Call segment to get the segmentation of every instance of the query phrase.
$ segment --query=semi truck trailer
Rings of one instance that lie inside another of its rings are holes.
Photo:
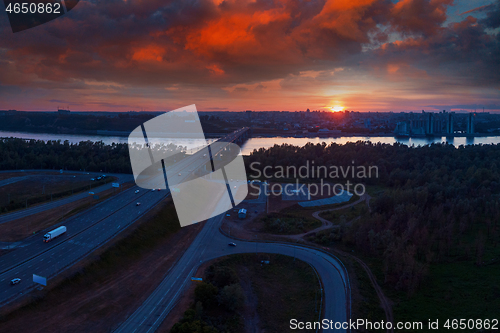
[[[51,231],[47,232],[44,236],[43,240],[44,242],[48,242],[54,239],[55,238],[60,236],[66,232],[66,228],[65,226],[61,226]]]

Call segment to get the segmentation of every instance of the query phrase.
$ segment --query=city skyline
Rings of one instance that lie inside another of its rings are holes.
[[[15,35],[11,32],[6,15],[0,15],[0,29],[3,33],[0,42],[0,109],[39,111],[68,107],[73,111],[167,111],[194,102],[202,111],[238,111],[307,110],[382,112],[459,111],[500,111],[499,97],[500,1],[404,0],[396,2],[383,0],[345,1],[206,1],[194,2],[152,1],[146,5],[139,1],[100,3],[83,0],[77,8],[59,19]]]

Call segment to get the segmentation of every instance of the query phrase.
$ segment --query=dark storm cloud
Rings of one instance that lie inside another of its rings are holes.
[[[437,79],[441,77],[456,79],[462,85],[468,84],[490,86],[497,86],[500,81],[500,35],[491,35],[486,32],[487,25],[471,16],[460,22],[451,24],[446,27],[442,27],[430,35],[410,38],[404,40],[386,44],[374,51],[375,57],[368,57],[373,66],[383,63],[402,64],[409,64],[415,68],[425,70]]]
[[[483,12],[486,12],[486,18],[479,21],[487,27],[493,29],[500,27],[500,0],[497,0],[496,3],[486,6],[480,10]]]

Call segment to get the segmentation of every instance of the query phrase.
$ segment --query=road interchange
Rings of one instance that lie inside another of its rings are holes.
[[[161,202],[169,195],[169,191],[155,191],[140,189],[139,193],[134,192],[139,188],[135,186],[61,223],[68,227],[68,233],[48,244],[42,242],[40,235],[26,239],[20,247],[0,257],[0,305],[4,305],[22,296],[37,287],[31,280],[33,274],[44,276],[49,280],[88,255],[127,228],[152,208]],[[312,265],[321,278],[324,289],[324,317],[338,322],[347,321],[350,317],[350,291],[348,275],[341,262],[330,254],[317,249],[285,243],[253,242],[239,240],[236,248],[228,247],[228,243],[235,240],[223,234],[219,230],[224,214],[209,219],[196,238],[157,288],[136,311],[130,314],[129,318],[117,328],[117,332],[153,332],[173,308],[180,295],[188,284],[193,273],[200,264],[212,259],[236,253],[276,253],[293,256]],[[180,161],[169,168],[183,178],[210,162],[210,157],[201,155]],[[8,286],[8,280],[18,276],[24,281],[16,286]],[[165,186],[165,179],[158,179],[158,188]],[[238,137],[235,133],[227,136],[232,142]],[[135,206],[140,200],[141,206]]]

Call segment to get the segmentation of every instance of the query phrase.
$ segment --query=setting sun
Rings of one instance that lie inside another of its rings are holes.
[[[335,107],[331,107],[330,109],[335,112],[343,111],[344,109],[344,107],[340,106],[333,106]]]

